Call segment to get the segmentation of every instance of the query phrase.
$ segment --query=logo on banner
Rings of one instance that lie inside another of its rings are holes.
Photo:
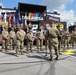
[[[60,21],[60,18],[50,16],[49,19],[50,20],[56,21]]]

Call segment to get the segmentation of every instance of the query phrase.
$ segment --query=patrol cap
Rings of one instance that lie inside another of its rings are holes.
[[[19,29],[21,29],[20,25],[18,28]]]
[[[60,27],[60,25],[55,26],[58,27]]]
[[[50,22],[50,24],[54,24],[54,22]]]
[[[29,31],[30,32],[32,32],[31,28]]]
[[[7,29],[9,27],[5,26],[4,25],[4,29]]]
[[[10,28],[15,28],[13,26]]]
[[[14,29],[14,27],[11,27],[11,29]]]

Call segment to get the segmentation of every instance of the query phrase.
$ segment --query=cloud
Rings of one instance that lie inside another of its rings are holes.
[[[1,5],[3,9],[4,7],[2,3],[1,3],[0,2],[0,7]]]
[[[74,11],[72,10],[67,10],[69,11],[65,10],[62,10],[64,11],[59,11],[61,15],[62,16],[60,16],[62,21],[66,21],[73,22],[76,20],[76,16]]]
[[[58,8],[57,10],[60,14],[61,21],[66,21],[68,25],[68,26],[72,23],[76,21],[76,15],[74,10],[70,9],[71,10],[66,10],[66,6],[67,5],[63,4],[59,7]]]
[[[62,4],[66,4],[67,2],[72,3],[74,1],[72,0],[42,0],[41,4],[44,5],[46,5],[48,9],[51,9],[56,8],[62,5]]]
[[[68,26],[72,23],[76,21],[76,16],[75,11],[71,9],[69,10],[66,9],[67,4],[68,2],[71,3],[75,0],[42,0],[41,4],[46,5],[49,11],[51,10],[54,11],[54,10],[58,12],[59,14],[60,12],[60,17],[62,22],[63,21],[67,22]]]
[[[59,10],[63,10],[67,8],[66,7],[63,3],[60,7],[58,7]]]

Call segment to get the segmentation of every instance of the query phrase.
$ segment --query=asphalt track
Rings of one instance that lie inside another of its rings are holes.
[[[0,75],[76,75],[76,59],[75,57],[65,53],[65,51],[62,52],[62,56],[61,54],[58,61],[54,60],[55,61],[49,61],[48,59],[50,58],[49,53],[48,51],[48,56],[45,57],[45,50],[42,52],[37,53],[36,48],[33,48],[33,53],[27,54],[25,52],[25,55],[20,55],[19,57],[15,57],[14,53],[16,52],[14,50],[7,53],[1,53],[0,51]],[[55,56],[54,57],[55,59]]]

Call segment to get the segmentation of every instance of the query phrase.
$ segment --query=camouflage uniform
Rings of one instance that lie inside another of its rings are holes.
[[[19,50],[23,56],[23,50],[24,44],[25,32],[20,28],[22,27],[17,28],[21,30],[17,31],[17,35],[16,33],[17,39],[17,45],[16,56],[18,56]]]
[[[43,41],[43,33],[40,31],[38,31],[36,37],[37,35],[37,47],[38,53],[41,49],[42,51]]]
[[[62,39],[61,35],[62,37],[62,33],[60,29],[60,26],[58,24],[57,28],[61,36],[58,36],[58,46],[59,54],[61,54],[60,51],[61,43]]]
[[[8,40],[9,36],[7,29],[6,31],[7,27],[4,27],[4,30],[2,32],[2,51],[3,53],[6,49],[7,52],[8,50],[7,51],[8,42],[9,38]],[[3,49],[5,48],[5,50]]]
[[[44,31],[45,41],[45,45],[46,55],[47,57],[47,52],[49,44],[49,41],[47,36],[46,36],[48,31],[47,27]]]
[[[33,43],[34,39],[33,32],[32,33],[31,29],[27,35],[27,52],[31,51],[32,52]]]
[[[23,33],[25,39],[26,35],[26,32],[23,30],[20,31]],[[23,48],[24,46],[24,41],[23,43]]]
[[[64,31],[62,37],[63,37],[63,41],[64,47],[64,49],[67,43],[67,48],[69,48],[69,32],[68,31]]]
[[[32,27],[31,21],[28,25],[29,31]]]
[[[13,30],[10,31],[10,38],[11,44],[11,48],[12,50],[12,45],[14,50],[14,46],[16,38],[16,37],[15,33],[14,28],[12,28]]]
[[[76,43],[76,30],[72,32],[72,48],[74,48],[74,43]]]
[[[58,36],[60,36],[60,34],[58,30],[59,29],[54,28],[54,23],[51,23],[50,27],[51,25],[51,27],[47,33],[47,36],[49,40],[49,47],[51,60],[53,61],[53,54],[54,56],[52,48],[53,49],[54,48],[56,56],[56,60],[58,60],[59,56],[58,43]]]

